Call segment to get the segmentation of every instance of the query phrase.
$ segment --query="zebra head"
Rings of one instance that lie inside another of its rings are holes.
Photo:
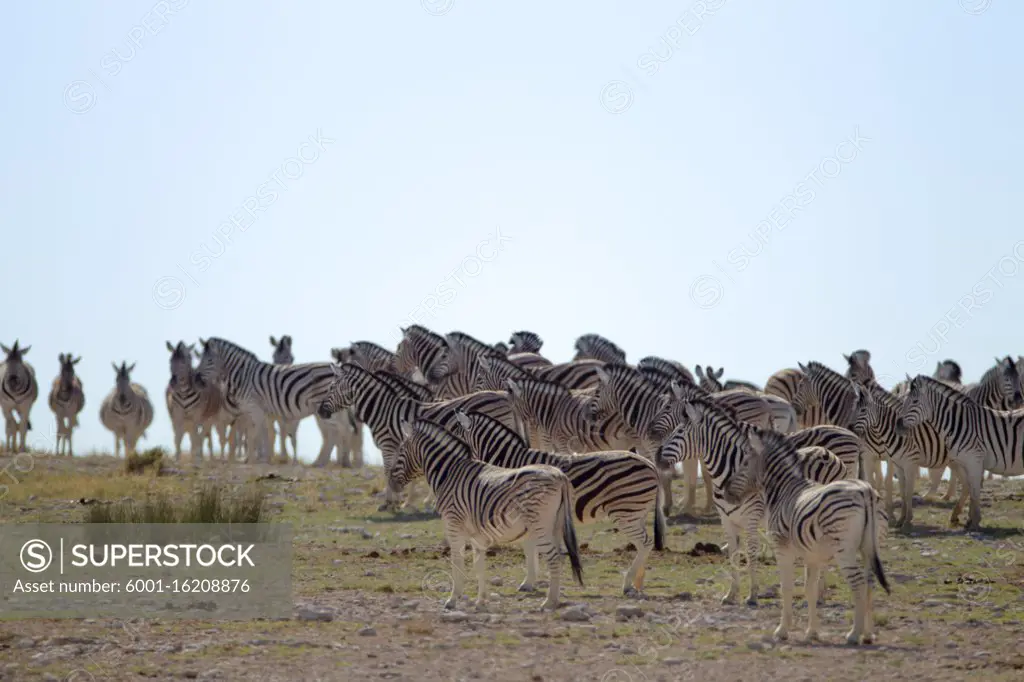
[[[226,369],[220,340],[212,338],[205,340],[200,337],[199,342],[203,349],[193,376],[195,382],[199,388],[204,388],[208,385],[213,385],[223,380]]]
[[[349,347],[335,347],[331,349],[330,353],[336,364],[341,365],[348,363],[354,362],[354,353],[350,345]]]
[[[115,382],[115,386],[118,397],[123,403],[126,399],[133,394],[132,384],[130,376],[135,367],[135,363],[129,366],[123,361],[120,366],[112,362],[112,366],[116,374]]]
[[[926,377],[919,376],[912,378],[906,374],[907,387],[901,408],[897,413],[897,418],[895,424],[895,430],[898,435],[905,435],[910,430],[922,423],[931,415],[931,394],[923,388]]]
[[[317,414],[324,419],[330,419],[336,412],[354,405],[358,394],[357,381],[361,376],[368,373],[356,365],[348,363],[340,366],[332,366],[336,378],[330,389],[329,393],[317,408]]]
[[[59,356],[60,367],[59,384],[59,393],[66,394],[72,390],[76,379],[74,367],[81,359],[81,357],[73,358],[73,353],[64,354],[62,352]]]
[[[695,457],[699,457],[702,445],[700,434],[700,427],[706,415],[710,414],[712,407],[710,402],[702,400],[695,400],[691,402],[678,402],[680,409],[673,417],[674,426],[668,433],[656,451],[655,462],[659,468],[670,469],[680,462]]]
[[[1008,355],[1001,359],[996,357],[996,366],[999,372],[999,390],[1000,394],[1011,407],[1011,409],[1017,409],[1021,407],[1024,402],[1024,396],[1022,396],[1021,380],[1017,365],[1011,357]]]
[[[429,384],[441,382],[450,372],[449,353],[448,343],[445,338],[419,325],[413,325],[407,328],[402,328],[403,336],[396,349],[395,367],[398,373],[412,376],[417,368]]]
[[[607,419],[617,413],[632,427],[638,426],[626,417],[635,417],[625,413],[624,406],[628,401],[632,403],[644,400],[655,394],[661,394],[657,384],[647,379],[643,373],[625,364],[610,363],[596,369],[598,384],[595,391],[595,399],[590,415],[592,421],[599,421]]]
[[[447,432],[439,425],[427,420],[418,420],[411,422],[403,420],[400,425],[400,436],[388,474],[388,487],[396,494],[400,493],[408,483],[424,475],[425,453],[449,455],[457,451],[456,456],[472,460],[472,455],[467,445]]]
[[[177,345],[173,345],[167,340],[166,345],[171,354],[169,362],[171,377],[170,383],[172,387],[183,386],[189,386],[191,383],[193,366],[192,363],[192,357],[195,350],[195,345],[186,346],[183,341],[179,341]]]
[[[275,348],[272,358],[273,363],[287,365],[293,364],[295,360],[291,350],[292,346],[292,338],[288,335],[284,335],[279,340],[275,340],[275,337],[271,335],[269,338],[271,345]]]
[[[693,376],[686,367],[675,361],[656,356],[646,356],[638,361],[637,365],[637,369],[646,374],[656,372],[668,376],[682,384],[692,384],[696,383]]]
[[[718,392],[723,390],[723,386],[720,380],[724,372],[724,368],[720,368],[717,372],[709,365],[703,371],[700,365],[695,365],[695,372],[699,380],[699,387],[708,392]]]
[[[845,376],[860,385],[868,385],[874,382],[875,378],[874,372],[870,365],[871,356],[869,351],[865,350],[857,350],[849,355],[843,354],[843,358],[848,364],[848,368]]]
[[[947,359],[937,363],[936,369],[933,375],[934,378],[940,381],[956,384],[962,384],[962,371],[958,363],[951,359]]]
[[[513,332],[510,337],[509,344],[509,354],[516,353],[539,353],[543,345],[541,337],[535,333],[526,330]]]
[[[796,449],[783,434],[770,430],[751,426],[746,431],[747,455],[742,465],[738,467],[722,489],[724,499],[731,504],[737,504],[749,493],[758,488],[765,488],[765,475],[774,473],[805,478]],[[781,488],[772,486],[773,491]]]

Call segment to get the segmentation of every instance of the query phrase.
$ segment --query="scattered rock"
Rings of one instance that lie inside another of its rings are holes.
[[[568,608],[561,613],[560,618],[561,620],[571,622],[586,622],[590,620],[591,616],[584,609],[583,605],[577,605]]]
[[[767,648],[764,643],[757,641],[749,642],[748,641],[747,648],[756,651],[762,651]]]
[[[301,621],[310,621],[329,622],[333,621],[335,617],[335,610],[327,607],[311,606],[302,606],[298,608],[295,618]]]
[[[358,633],[359,636],[376,636],[377,632],[375,628],[367,626],[359,630]]]
[[[685,662],[683,659],[673,658],[666,658],[661,661],[664,665],[671,666],[681,665]]]
[[[410,600],[403,602],[399,607],[403,610],[415,610],[419,608],[420,602],[417,600]]]
[[[722,549],[717,545],[713,543],[696,542],[694,546],[688,553],[691,556],[718,555],[722,555],[723,553]]]
[[[500,586],[504,583],[503,582],[502,578],[499,576],[495,576],[490,579],[490,584],[494,586]]]
[[[449,611],[441,614],[440,619],[442,622],[453,623],[465,622],[470,618],[465,612],[459,611]]]
[[[622,622],[634,618],[642,618],[645,612],[640,607],[629,605],[618,606],[616,610],[616,620]]]

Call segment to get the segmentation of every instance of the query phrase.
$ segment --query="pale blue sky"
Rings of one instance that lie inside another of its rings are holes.
[[[5,199],[1,338],[29,344],[43,394],[32,412],[37,446],[54,427],[44,396],[63,350],[78,354],[88,402],[76,442],[79,451],[112,446],[96,415],[101,398],[114,382],[110,361],[138,362],[134,378],[149,388],[158,412],[147,443],[171,444],[171,427],[161,396],[169,374],[165,340],[225,336],[270,359],[269,335],[292,334],[298,361],[327,360],[329,348],[363,338],[394,347],[393,330],[461,264],[470,271],[419,321],[442,332],[458,329],[493,342],[522,327],[541,333],[548,357],[565,361],[580,333],[601,332],[626,348],[630,362],[648,354],[726,366],[726,376],[763,382],[774,370],[813,358],[843,370],[842,352],[868,347],[879,373],[930,372],[939,358],[955,357],[972,380],[999,354],[1024,353],[1019,225],[1022,98],[1020,37],[1024,7],[1007,0],[936,0],[851,2],[720,0],[685,2],[298,2],[147,0],[65,3],[37,0],[4,9],[4,147],[0,167]],[[304,457],[315,456],[320,436],[311,419],[299,432]],[[490,262],[465,261],[501,227],[503,251],[480,247]],[[780,220],[779,202],[803,209],[781,231],[763,220]],[[213,236],[234,215],[238,224],[224,253]],[[257,193],[262,203],[255,224],[243,207]],[[333,142],[299,148],[318,132]],[[841,143],[859,130],[861,150]],[[299,170],[295,154],[317,159]],[[950,328],[937,343],[936,324]]]

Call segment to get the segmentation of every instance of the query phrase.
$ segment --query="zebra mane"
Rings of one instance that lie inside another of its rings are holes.
[[[419,338],[428,340],[437,345],[447,347],[447,342],[445,337],[422,326],[414,324],[404,329],[403,332],[404,336],[412,338]]]
[[[410,397],[418,401],[424,402],[428,402],[434,397],[429,388],[405,378],[392,372],[384,370],[379,370],[372,373],[373,377],[385,384],[397,395],[401,397]]]
[[[626,354],[621,348],[607,338],[595,333],[584,334],[578,337],[574,345],[575,349],[579,351],[586,352],[590,347],[604,345],[615,354],[625,358]]]
[[[360,349],[360,350],[365,349],[390,356],[395,356],[394,352],[380,345],[370,341],[357,341],[350,344],[349,348],[353,350]]]
[[[454,450],[462,457],[466,459],[474,459],[471,448],[465,441],[456,436],[439,424],[429,419],[419,418],[413,423],[412,428],[413,435],[426,439],[432,445],[437,445],[449,450]]]
[[[271,363],[266,363],[260,359],[256,354],[243,347],[219,337],[211,337],[207,339],[207,345],[211,345],[219,352],[230,350],[237,354],[244,355],[247,359],[264,364],[273,364]]]
[[[508,427],[500,421],[486,414],[474,411],[466,415],[474,424],[479,423],[486,429],[488,434],[492,435],[496,433],[501,437],[513,442],[518,446],[523,449],[529,448],[529,444],[525,441],[521,435]]]
[[[1010,356],[1006,356],[1005,358],[1001,359],[993,366],[986,371],[978,381],[977,386],[982,386],[989,382],[995,381],[1004,372],[1016,379],[1017,369],[1015,364]]]
[[[805,373],[811,377],[825,377],[832,376],[848,380],[846,377],[820,362],[814,361],[809,361],[805,367]]]
[[[459,331],[452,331],[445,338],[447,346],[451,348],[456,345],[465,347],[475,354],[495,354],[499,352],[490,344],[485,343],[470,335]]]
[[[643,372],[641,372],[636,368],[624,363],[617,362],[615,363],[607,363],[601,368],[609,377],[614,378],[622,377],[627,380],[638,382],[647,382]]]
[[[567,387],[562,384],[535,376],[531,375],[529,376],[519,377],[510,379],[525,390],[530,386],[535,386],[541,390],[545,390],[573,397],[573,392]]]
[[[941,397],[958,405],[968,404],[977,407],[982,407],[960,390],[941,381],[925,375],[917,375],[911,382],[910,387],[912,391],[915,384],[920,387],[926,387],[934,391]]]

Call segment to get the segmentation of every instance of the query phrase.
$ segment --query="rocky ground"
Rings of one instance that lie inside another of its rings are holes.
[[[949,504],[924,501],[915,511],[915,529],[909,534],[890,533],[881,554],[894,591],[891,596],[876,592],[877,645],[853,648],[841,644],[852,613],[849,591],[832,571],[821,642],[803,642],[806,608],[800,607],[790,642],[773,642],[769,635],[779,620],[778,577],[770,558],[758,568],[763,593],[758,607],[720,605],[728,564],[708,543],[723,542],[716,518],[672,518],[667,551],[651,556],[644,600],[621,599],[621,573],[633,555],[608,523],[580,527],[586,587],[568,583],[562,595],[567,604],[552,614],[537,611],[543,595],[522,595],[515,590],[524,573],[520,548],[498,548],[488,558],[490,601],[481,612],[467,599],[457,612],[444,612],[440,606],[450,586],[450,567],[437,519],[427,514],[392,515],[376,511],[383,483],[381,471],[209,463],[196,467],[182,464],[162,477],[121,475],[121,463],[109,457],[57,458],[34,454],[30,472],[24,459],[0,506],[0,523],[80,521],[92,500],[139,499],[155,489],[183,496],[205,482],[246,483],[273,471],[278,476],[262,482],[270,494],[270,521],[294,527],[293,612],[291,619],[207,622],[149,618],[113,619],[8,620],[0,614],[0,680],[321,680],[350,679],[483,680],[761,680],[963,679],[976,674],[991,680],[1024,679],[1024,596],[1024,481],[986,482],[983,533],[970,535],[947,527]],[[475,579],[466,588],[475,598]],[[12,460],[0,458],[0,471]]]

